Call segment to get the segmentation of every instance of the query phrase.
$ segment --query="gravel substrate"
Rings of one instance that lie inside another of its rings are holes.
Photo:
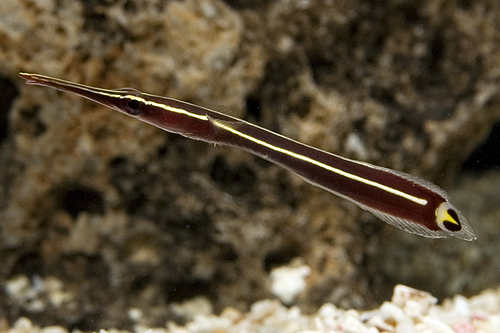
[[[395,289],[391,302],[385,302],[377,309],[370,311],[342,310],[331,304],[325,304],[315,313],[311,315],[303,314],[298,307],[287,307],[275,300],[266,300],[255,303],[247,314],[231,308],[226,309],[220,316],[210,315],[195,315],[192,321],[183,326],[167,323],[166,328],[149,328],[136,325],[134,332],[162,333],[181,333],[194,332],[198,333],[247,332],[300,332],[304,333],[329,332],[375,333],[382,332],[413,333],[425,332],[448,333],[490,333],[500,332],[500,290],[487,290],[479,295],[468,299],[459,295],[444,301],[442,305],[436,305],[437,299],[430,294],[398,284]],[[8,333],[30,333],[34,332],[53,333],[62,333],[69,332],[64,328],[57,326],[41,328],[34,326],[27,318],[20,318],[10,329],[5,322],[1,326],[6,327]],[[99,331],[103,333],[126,332],[113,329]]]

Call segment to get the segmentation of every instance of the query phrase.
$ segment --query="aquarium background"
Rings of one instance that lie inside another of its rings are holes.
[[[50,0],[1,0],[0,8],[0,328],[10,328],[21,316],[40,326],[59,325],[67,329],[96,330],[103,328],[165,327],[167,322],[186,324],[197,314],[221,314],[228,307],[245,314],[255,302],[270,299],[312,314],[327,302],[343,309],[370,310],[390,299],[395,285],[402,284],[431,293],[440,300],[459,294],[469,296],[500,285],[500,248],[500,149],[500,3],[494,0],[348,1],[276,0],[272,1]],[[34,72],[103,88],[132,87],[144,92],[177,98],[225,112],[306,143],[345,156],[424,177],[446,189],[454,202],[471,223],[479,239],[473,243],[452,239],[427,239],[402,232],[332,194],[312,186],[284,170],[237,149],[216,147],[171,134],[90,102],[46,88],[27,86],[17,72]],[[273,272],[284,267],[302,269],[304,285],[291,299],[278,297]]]

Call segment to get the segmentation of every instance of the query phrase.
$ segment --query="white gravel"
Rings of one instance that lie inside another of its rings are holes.
[[[133,332],[142,333],[216,333],[228,332],[241,333],[251,332],[268,333],[274,332],[327,333],[377,333],[381,332],[412,333],[500,333],[500,288],[496,290],[487,290],[480,294],[469,299],[459,295],[444,301],[442,305],[436,305],[437,299],[428,293],[413,289],[399,284],[395,289],[391,302],[385,302],[377,309],[370,311],[342,310],[331,304],[325,304],[313,315],[304,314],[296,307],[286,307],[276,300],[266,300],[255,303],[247,314],[231,308],[226,309],[219,316],[208,314],[195,315],[192,321],[182,327],[170,322],[163,328],[151,328],[136,326]],[[21,318],[6,332],[11,333],[67,333],[66,329],[56,326],[41,328],[34,326],[27,318]],[[115,333],[124,331],[111,329],[99,331],[101,333]]]

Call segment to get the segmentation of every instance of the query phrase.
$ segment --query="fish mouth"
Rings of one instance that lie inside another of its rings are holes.
[[[118,111],[123,112],[118,106],[123,97],[127,94],[130,94],[125,90],[123,91],[98,88],[93,87],[60,79],[38,74],[24,73],[19,73],[18,76],[26,80],[26,84],[51,87],[60,91],[71,93],[92,101],[113,109]]]

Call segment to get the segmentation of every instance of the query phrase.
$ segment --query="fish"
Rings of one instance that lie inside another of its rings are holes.
[[[144,93],[131,88],[113,89],[98,88],[38,74],[19,73],[20,77],[26,80],[27,84],[45,86],[77,95],[169,132],[179,134],[185,137],[218,145],[236,147],[262,158],[294,173],[309,183],[350,201],[387,223],[407,232],[430,238],[443,238],[447,236],[453,236],[466,241],[474,241],[476,237],[470,224],[459,210],[451,204],[448,194],[441,188],[425,179],[402,172],[343,157],[297,141],[254,124],[220,112],[173,98]]]

